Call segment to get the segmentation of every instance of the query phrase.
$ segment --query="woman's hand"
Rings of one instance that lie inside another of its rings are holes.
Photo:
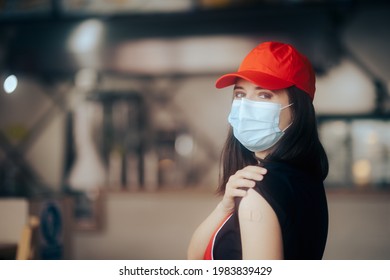
[[[234,210],[235,205],[234,198],[246,196],[247,190],[255,186],[255,181],[261,181],[268,170],[261,167],[255,166],[248,166],[238,171],[229,178],[223,199],[207,218],[201,223],[195,231],[191,239],[188,249],[187,255],[189,259],[203,259],[204,253],[211,237],[218,226],[226,217],[229,214]]]
[[[234,209],[235,205],[234,198],[237,197],[244,197],[246,194],[248,189],[252,188],[256,185],[255,181],[259,181],[263,180],[264,176],[267,172],[265,168],[257,166],[253,166],[251,165],[237,171],[234,175],[230,176],[228,181],[226,185],[225,193],[222,200],[219,205],[226,213],[231,213]]]

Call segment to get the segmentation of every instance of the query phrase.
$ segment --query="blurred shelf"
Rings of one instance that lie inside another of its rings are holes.
[[[380,189],[372,187],[370,188],[359,189],[358,187],[352,187],[348,188],[344,186],[345,187],[327,187],[325,188],[326,192],[326,194],[331,196],[358,197],[369,198],[367,197],[374,198],[379,198],[383,199],[390,200],[390,190],[389,188],[385,189]]]
[[[385,114],[372,112],[374,113],[364,114],[352,114],[348,115],[336,114],[322,115],[318,115],[317,118],[319,122],[335,120],[390,120],[390,113]]]

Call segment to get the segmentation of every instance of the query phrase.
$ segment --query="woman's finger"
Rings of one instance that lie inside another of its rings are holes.
[[[242,178],[249,179],[253,180],[260,181],[262,180],[264,176],[262,174],[255,172],[254,172],[250,170],[239,170],[234,176],[238,178]]]
[[[254,171],[252,172],[258,173],[264,175],[267,173],[267,169],[266,169],[263,167],[253,165],[249,165],[242,169],[243,170]]]
[[[246,196],[247,192],[247,190],[239,189],[235,189],[233,193],[233,196],[236,197],[242,197]]]
[[[248,188],[252,188],[256,185],[255,181],[246,179],[237,179],[227,184],[227,187],[230,188],[234,188],[234,189],[242,187]]]

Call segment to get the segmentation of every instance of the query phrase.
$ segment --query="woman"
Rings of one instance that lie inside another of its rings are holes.
[[[228,119],[231,126],[222,154],[222,174],[218,191],[223,197],[219,204],[193,234],[188,250],[188,259],[322,259],[328,231],[328,212],[323,182],[328,172],[328,164],[327,157],[318,137],[314,107],[312,103],[315,92],[315,75],[310,62],[291,45],[277,42],[265,42],[253,49],[244,59],[237,72],[224,75],[217,80],[216,87],[221,88],[234,85],[232,107]]]

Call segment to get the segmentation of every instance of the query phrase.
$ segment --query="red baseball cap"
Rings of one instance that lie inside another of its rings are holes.
[[[305,56],[300,53],[292,46],[288,44],[277,42],[264,42],[255,47],[243,60],[237,72],[226,74],[220,77],[216,82],[216,88],[223,88],[235,84],[236,78],[242,78],[251,82],[261,87],[271,90],[275,90],[287,88],[293,85],[307,93],[313,101],[315,90],[315,74],[310,62]]]

